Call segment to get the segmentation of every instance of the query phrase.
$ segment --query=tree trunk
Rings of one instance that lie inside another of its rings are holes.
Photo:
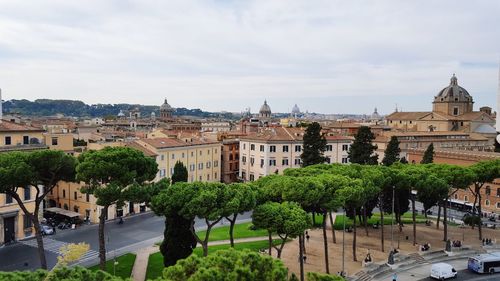
[[[330,272],[329,267],[329,257],[328,252],[327,233],[326,226],[327,216],[327,212],[324,212],[323,217],[323,234],[325,258],[325,269],[327,274],[331,273]]]
[[[315,212],[312,212],[312,223],[313,227],[316,226]]]
[[[447,219],[447,210],[448,198],[446,198],[444,202],[443,209],[443,226],[444,234],[443,241],[447,241],[448,240],[447,225],[448,224]]]
[[[303,237],[304,235],[302,234],[300,235],[299,236],[299,255],[300,273],[300,281],[304,281],[304,263],[303,256],[304,258],[303,249],[303,243],[304,245]]]
[[[272,246],[276,249],[277,253],[277,258],[280,259],[281,259],[282,250],[283,250],[285,243],[288,237],[288,235],[285,235],[285,237],[283,237],[280,235],[278,236],[281,238],[282,242],[279,247],[277,246]]]
[[[416,196],[412,195],[412,201],[411,199],[412,205],[412,211],[413,229],[413,246],[417,245],[416,244],[416,218],[415,201],[415,197]]]
[[[367,238],[369,235],[367,221],[366,206],[366,204],[363,208],[363,220],[365,231]]]
[[[106,256],[105,239],[105,235],[104,230],[105,226],[106,214],[107,216],[109,206],[104,206],[99,217],[98,238],[99,236],[99,268],[104,271],[105,271],[106,267]]]
[[[272,243],[273,245],[272,237],[272,233],[269,229],[268,231],[268,243],[269,241],[268,249],[268,253],[271,257],[272,255]]]
[[[379,227],[380,225],[381,233],[381,251],[384,252],[384,219],[383,202],[383,197],[381,194],[379,208],[381,221]]]
[[[480,191],[478,188],[476,192],[477,193],[478,203],[478,214],[480,219],[480,223],[478,225],[479,236],[479,240],[482,240],[482,211],[481,196]]]
[[[334,224],[332,213],[333,212],[329,212],[329,216],[331,227],[332,233],[332,237],[333,243],[336,243],[336,237],[335,233]]]
[[[34,226],[37,244],[37,249],[40,260],[40,267],[43,269],[47,269],[47,263],[44,248],[44,244],[42,235],[40,229],[40,225],[38,216],[38,212],[34,212],[36,213],[32,215],[24,214],[27,216],[33,221],[33,226]]]
[[[476,216],[476,208],[477,204],[478,194],[477,192],[473,192],[474,196],[474,201],[473,205],[472,214],[474,216]],[[473,222],[471,228],[472,229],[474,229],[475,226]],[[482,240],[481,234],[480,233],[480,238],[478,239]],[[478,190],[476,189],[475,189],[476,191]]]
[[[354,215],[353,218],[353,241],[352,245],[353,255],[353,261],[357,261],[356,252],[356,208],[353,208]]]
[[[229,236],[230,234],[230,247],[234,248],[234,227],[236,222],[237,214],[238,213],[234,214],[232,219],[227,218],[230,223]]]
[[[439,202],[438,205],[438,215],[436,225],[436,229],[439,229],[439,226],[441,214],[441,202]]]

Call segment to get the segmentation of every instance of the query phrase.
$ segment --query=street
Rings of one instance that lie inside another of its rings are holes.
[[[124,219],[124,224],[118,224],[117,221],[110,221],[106,223],[105,231],[107,256],[108,259],[149,246],[157,242],[162,240],[164,228],[164,218],[156,216],[152,213],[144,213],[129,217]],[[49,267],[52,268],[56,262],[60,247],[68,243],[75,243],[84,242],[90,245],[90,251],[82,257],[82,260],[78,263],[83,266],[95,265],[98,261],[98,225],[84,225],[74,230],[57,230],[56,235],[46,236],[44,239],[45,250]],[[0,248],[0,271],[27,270],[36,269],[40,267],[35,238],[23,241],[17,243]],[[251,212],[238,216],[238,222],[246,221],[251,218]],[[196,220],[196,229],[204,228],[205,224],[203,220]]]
[[[451,279],[449,280],[466,281],[489,281],[500,280],[500,273],[494,274],[485,274],[483,275],[472,272],[467,269],[467,258],[455,259],[457,260],[446,261],[444,262],[453,266],[458,272],[456,279]],[[431,264],[423,264],[416,267],[405,270],[397,272],[397,280],[408,281],[425,281],[436,280],[429,277],[430,273]],[[392,272],[380,278],[374,279],[378,281],[387,280],[392,280]]]

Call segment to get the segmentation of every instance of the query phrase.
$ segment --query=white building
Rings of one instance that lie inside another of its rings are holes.
[[[264,176],[276,173],[282,174],[284,169],[291,168],[297,168],[301,166],[301,161],[300,157],[302,152],[304,128],[294,128],[276,127],[274,128],[265,128],[258,132],[241,137],[239,146],[240,156],[239,165],[240,169],[239,174],[240,178],[246,181],[252,181]],[[351,137],[327,134],[326,138],[327,142],[327,146],[324,155],[327,159],[327,163],[348,163],[348,158],[347,153],[354,138]]]

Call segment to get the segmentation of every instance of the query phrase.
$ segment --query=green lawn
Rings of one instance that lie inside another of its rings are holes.
[[[163,264],[163,257],[161,253],[157,252],[158,253],[151,254],[149,258],[147,270],[146,279],[147,280],[155,279],[161,276],[164,267]],[[259,241],[240,243],[235,243],[235,249],[240,250],[244,249],[248,249],[254,251],[258,251],[262,249],[267,249],[268,245],[268,241],[267,240],[263,241]],[[228,243],[223,245],[209,246],[209,254],[215,251],[224,249],[228,249],[230,246]],[[192,253],[201,256],[203,251],[201,246],[198,246]],[[281,242],[281,240],[273,240],[274,244],[278,246]]]
[[[136,257],[136,255],[131,253],[127,253],[127,254],[117,257],[116,260],[118,263],[115,268],[116,276],[118,276],[124,278],[128,278],[131,276],[132,270]],[[110,259],[106,262],[106,272],[113,274],[114,270],[113,269],[113,265],[114,261],[111,256],[106,258]],[[98,265],[88,268],[91,270],[97,270],[99,269],[99,265]]]
[[[234,228],[234,237],[235,239],[255,237],[267,236],[268,235],[266,230],[259,229],[255,230],[252,229],[253,224],[249,221],[248,223],[236,224]],[[229,240],[229,224],[218,228],[213,228],[210,233],[209,241]],[[205,236],[206,231],[200,231],[196,233],[202,238]]]
[[[334,229],[338,230],[342,230],[343,228],[343,220],[344,216],[342,215],[337,215],[335,221],[334,225]],[[410,211],[402,215],[402,220],[403,224],[412,224],[412,215]],[[380,215],[379,213],[375,213],[372,217],[368,219],[368,225],[370,226],[378,222],[380,222]],[[392,221],[392,215],[385,214],[384,217],[384,225],[390,225]],[[416,214],[416,222],[419,223],[425,223],[426,219],[423,215]],[[352,226],[353,222],[351,219],[347,218],[345,222],[345,224],[346,228],[350,226]],[[359,225],[359,221],[357,221],[358,226]]]

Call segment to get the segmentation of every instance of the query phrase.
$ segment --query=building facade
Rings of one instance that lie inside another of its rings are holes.
[[[294,128],[274,127],[272,128],[265,128],[257,133],[253,133],[241,137],[239,147],[240,154],[239,165],[240,170],[239,173],[240,179],[244,181],[252,181],[264,176],[272,174],[282,174],[285,169],[290,168],[297,168],[302,165],[300,157],[302,153],[303,143],[302,139],[305,131],[300,128]],[[324,155],[327,159],[327,163],[349,163],[347,154],[353,139],[350,137],[334,135],[326,135],[327,145]]]

